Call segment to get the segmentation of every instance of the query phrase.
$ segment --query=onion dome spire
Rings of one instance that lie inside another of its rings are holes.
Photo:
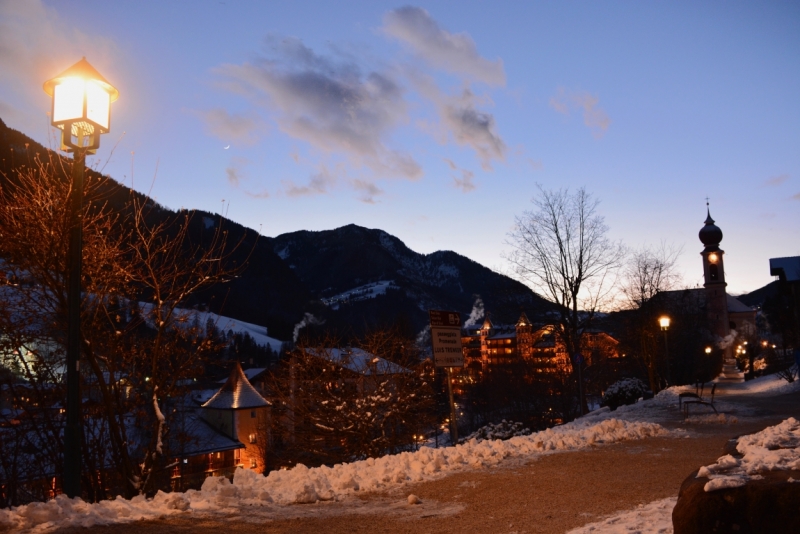
[[[712,217],[711,218],[709,204],[707,198],[707,217],[705,221],[705,226],[699,231],[699,239],[705,246],[707,250],[716,249],[721,241],[723,237],[721,229],[713,223],[716,223]]]

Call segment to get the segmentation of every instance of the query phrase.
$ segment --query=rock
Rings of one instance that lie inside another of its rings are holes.
[[[761,479],[749,480],[743,486],[706,492],[704,488],[709,478],[696,478],[697,470],[685,479],[680,489],[677,503],[672,514],[674,534],[685,534],[731,533],[740,534],[800,534],[800,470],[786,471],[767,471],[760,473]]]
[[[408,503],[411,505],[421,504],[422,501],[416,495],[412,494],[411,493],[408,497]]]

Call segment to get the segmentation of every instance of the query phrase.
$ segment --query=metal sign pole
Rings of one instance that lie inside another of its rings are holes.
[[[447,377],[450,408],[450,424],[451,440],[452,444],[458,444],[458,431],[456,413],[453,391],[452,384],[452,376],[451,367],[447,367]]]
[[[434,366],[446,368],[447,383],[450,406],[450,423],[451,443],[458,444],[457,414],[454,400],[452,367],[462,368],[464,364],[463,351],[461,337],[461,328],[460,313],[451,311],[429,310]]]

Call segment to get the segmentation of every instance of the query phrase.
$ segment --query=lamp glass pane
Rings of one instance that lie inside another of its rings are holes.
[[[83,107],[85,83],[81,78],[68,78],[56,85],[55,84],[53,97],[54,101],[52,122],[56,123],[69,120],[81,119],[83,115]]]
[[[86,81],[86,87],[87,109],[87,119],[96,123],[106,130],[109,128],[110,95],[99,85],[91,81]]]

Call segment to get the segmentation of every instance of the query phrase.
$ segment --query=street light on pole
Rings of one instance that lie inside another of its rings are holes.
[[[667,332],[669,328],[671,320],[668,316],[661,316],[658,320],[661,329],[664,333],[665,352],[666,360],[666,365],[667,383],[671,384],[669,355],[668,342]]]
[[[62,487],[65,494],[70,497],[80,496],[81,453],[82,423],[81,418],[79,365],[81,344],[80,335],[81,270],[82,254],[82,207],[85,160],[86,154],[94,154],[99,147],[100,135],[109,131],[110,121],[110,103],[118,98],[119,92],[87,62],[84,58],[54,78],[44,83],[44,91],[52,97],[51,124],[62,130],[61,149],[73,153],[72,184],[70,203],[69,246],[67,261],[68,280],[67,307],[67,335],[66,380],[67,384],[66,425],[64,433],[64,461]]]

